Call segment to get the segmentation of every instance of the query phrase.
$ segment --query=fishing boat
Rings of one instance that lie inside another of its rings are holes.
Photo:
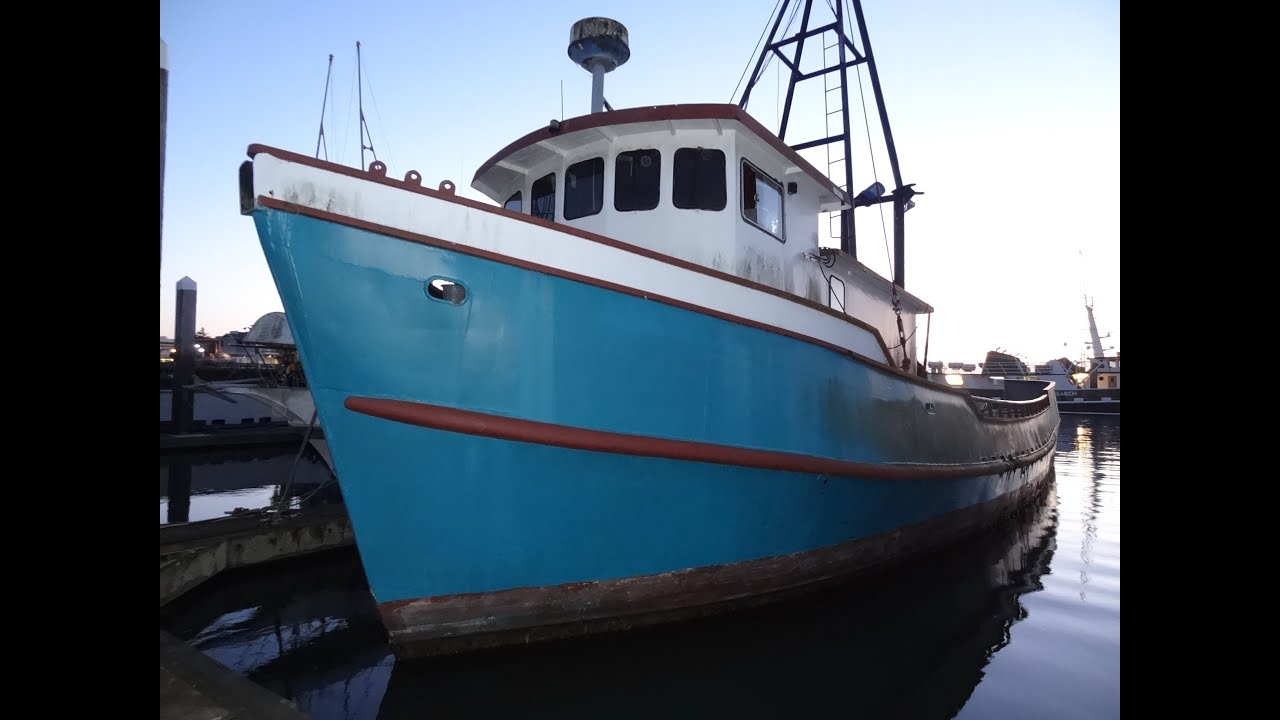
[[[1070,383],[1061,383],[1055,378],[1048,378],[1045,371],[1063,367],[1063,362],[1050,363],[1048,367],[1038,365],[1035,369],[1036,379],[1054,379],[1057,397],[1062,413],[1081,414],[1099,414],[1120,415],[1120,353],[1109,354],[1103,344],[1104,336],[1099,334],[1093,310],[1093,303],[1086,298],[1085,307],[1088,319],[1091,354],[1088,361],[1079,365],[1071,364]]]
[[[1002,385],[1007,379],[1048,381],[1053,383],[1060,414],[1120,414],[1120,353],[1108,354],[1102,343],[1103,336],[1099,334],[1091,303],[1086,297],[1085,305],[1091,339],[1086,344],[1092,349],[1090,359],[1073,362],[1064,356],[1039,363],[1031,363],[1016,355],[999,349],[989,351],[981,364],[929,362],[929,378],[936,382],[962,387],[975,394],[988,395],[1001,392]]]
[[[251,144],[239,175],[242,213],[252,217],[306,371],[370,585],[396,654],[409,657],[641,626],[774,599],[900,562],[982,530],[1037,491],[1051,471],[1059,416],[1048,382],[1008,381],[997,398],[931,383],[917,357],[917,328],[933,307],[904,289],[903,219],[919,193],[901,179],[860,3],[835,3],[829,24],[814,21],[812,0],[784,0],[739,103],[612,108],[603,95],[604,77],[630,58],[626,27],[606,17],[573,23],[567,55],[593,76],[591,113],[538,126],[481,163],[470,184],[492,202],[463,198],[448,179],[431,188],[414,169],[395,175],[380,160],[353,168],[278,148]],[[820,76],[839,83],[844,108],[854,71],[870,74],[892,163],[892,192],[878,180],[854,197],[852,161],[833,179],[798,152],[828,142],[851,146],[846,112],[841,135],[788,145],[785,138],[795,84]],[[896,253],[891,280],[858,261],[852,212],[891,202]],[[776,135],[746,111],[752,89],[772,54],[791,68],[786,108]],[[795,57],[806,41],[826,41],[839,59],[805,78]],[[819,246],[821,217],[838,217],[840,247]]]

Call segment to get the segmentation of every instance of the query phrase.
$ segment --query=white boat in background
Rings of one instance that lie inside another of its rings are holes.
[[[248,403],[256,403],[269,408],[275,414],[281,416],[292,426],[306,428],[313,425],[308,441],[324,460],[332,471],[333,465],[326,440],[322,437],[315,437],[319,426],[314,400],[309,389],[305,387],[267,387],[247,383],[250,381],[225,381],[203,384],[208,391],[234,396]]]
[[[1039,365],[1034,368],[1037,379],[1055,379],[1060,412],[1072,414],[1099,414],[1120,415],[1120,355],[1118,351],[1113,355],[1108,354],[1099,334],[1093,312],[1092,303],[1086,298],[1085,307],[1089,322],[1091,357],[1083,366],[1062,367],[1062,361],[1055,361],[1043,366]],[[1072,372],[1067,378],[1070,384],[1064,384],[1057,380],[1058,374]]]
[[[1077,363],[1063,357],[1040,363],[1032,364],[1015,355],[999,350],[988,351],[984,362],[977,364],[928,362],[930,380],[979,393],[1000,393],[1006,379],[1051,381],[1055,383],[1055,393],[1061,414],[1097,414],[1120,415],[1120,354],[1108,355],[1098,331],[1091,303],[1086,299],[1085,307],[1088,317],[1092,357]]]
[[[198,427],[219,427],[286,423],[291,426],[305,428],[315,425],[307,439],[329,466],[333,467],[327,444],[320,431],[315,404],[300,365],[296,360],[296,349],[284,312],[273,312],[262,316],[238,342],[238,346],[262,372],[256,377],[227,380],[205,381],[197,376],[190,388],[195,391],[194,424]],[[161,388],[161,423],[171,421],[172,389]],[[283,364],[274,364],[264,361],[267,356],[285,358]]]

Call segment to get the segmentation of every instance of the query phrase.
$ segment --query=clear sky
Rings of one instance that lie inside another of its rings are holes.
[[[356,41],[362,42],[365,109],[374,149],[395,176],[418,169],[429,186],[450,178],[468,197],[483,198],[468,186],[477,166],[503,146],[553,119],[589,113],[591,77],[565,55],[571,24],[597,14],[620,21],[629,29],[632,59],[606,78],[605,95],[614,108],[681,103],[737,101],[734,91],[776,0],[481,2],[282,0],[276,2],[160,0],[160,38],[168,44],[170,67],[159,334],[173,336],[175,284],[185,275],[198,282],[198,325],[213,334],[246,328],[264,313],[283,309],[250,218],[238,214],[237,169],[252,142],[315,155],[329,53],[334,54],[333,75],[324,122],[328,159],[354,167],[361,164],[356,107]],[[962,3],[949,0],[863,0],[903,179],[925,193],[907,215],[906,288],[934,306],[929,359],[975,362],[996,346],[1038,360],[1079,353],[1088,328],[1082,294],[1091,295],[1104,345],[1120,349],[1119,198],[1120,84],[1119,0],[996,0]],[[794,143],[822,136],[821,79],[801,84],[786,140]],[[875,177],[859,152],[868,146],[860,101],[850,78],[856,192],[876,178],[893,190],[888,163],[878,154]],[[891,266],[878,216],[860,210],[858,257],[886,277]],[[767,127],[777,131],[777,62],[764,73],[747,110]],[[824,149],[804,153],[820,168],[826,167]],[[874,104],[867,109],[880,153]]]

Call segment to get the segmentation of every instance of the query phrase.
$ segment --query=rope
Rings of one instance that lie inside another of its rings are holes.
[[[857,74],[864,118],[864,126],[866,132],[870,162],[873,172],[873,180],[878,183],[878,172],[875,161],[873,144],[871,137],[869,120],[867,113],[861,65],[857,69]],[[883,202],[878,208],[882,226],[882,235],[891,274],[892,274],[893,262],[892,254],[887,237],[887,225],[884,214]]]
[[[751,60],[755,58],[756,51],[768,30],[771,20],[781,4],[782,0],[777,0],[774,7],[764,25],[761,35],[754,46],[738,82],[731,95],[730,102],[733,103],[733,98],[737,93],[751,65]]]
[[[927,316],[927,322],[926,341],[924,351],[924,359],[922,363],[925,367],[927,372],[928,363],[927,358],[928,358],[929,344],[931,333],[931,325],[932,311]]]
[[[310,437],[316,421],[318,412],[318,408],[313,410],[313,414],[310,421],[302,442],[296,455],[287,481],[282,490],[280,499],[277,505],[275,516],[272,521],[275,522],[279,520],[285,504],[288,498],[288,492],[294,480],[299,462],[305,450],[309,443]]]

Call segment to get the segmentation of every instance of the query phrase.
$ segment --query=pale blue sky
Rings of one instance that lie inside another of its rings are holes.
[[[175,284],[185,274],[199,283],[198,324],[213,334],[244,328],[265,313],[282,309],[251,220],[239,214],[236,173],[250,143],[263,143],[310,155],[315,153],[328,54],[336,56],[325,124],[329,159],[354,167],[361,164],[355,100],[355,42],[363,44],[365,113],[378,156],[396,177],[416,168],[430,186],[449,178],[469,197],[482,197],[468,186],[477,165],[508,143],[554,118],[588,113],[591,77],[566,57],[570,25],[585,16],[610,16],[628,27],[633,57],[606,79],[605,94],[613,107],[728,101],[775,4],[774,0],[489,2],[483,3],[294,1],[160,1],[160,36],[169,46],[170,69],[159,334],[172,337]],[[935,306],[929,359],[976,362],[996,346],[1039,360],[1066,354],[1074,358],[1087,335],[1082,288],[1094,297],[1099,329],[1119,348],[1119,191],[1120,89],[1118,0],[994,0],[987,2],[863,0],[904,180],[925,193],[907,216],[906,288]],[[821,80],[812,80],[795,102],[788,143],[812,139],[821,134]],[[877,216],[865,214],[859,225],[859,259],[888,276],[890,265]],[[771,130],[777,128],[776,63],[765,74],[747,109]],[[867,145],[860,106],[854,98],[855,191],[872,183],[871,168],[856,154]],[[879,180],[892,190],[891,173],[882,155],[876,160]],[[805,154],[825,168],[823,149]]]

